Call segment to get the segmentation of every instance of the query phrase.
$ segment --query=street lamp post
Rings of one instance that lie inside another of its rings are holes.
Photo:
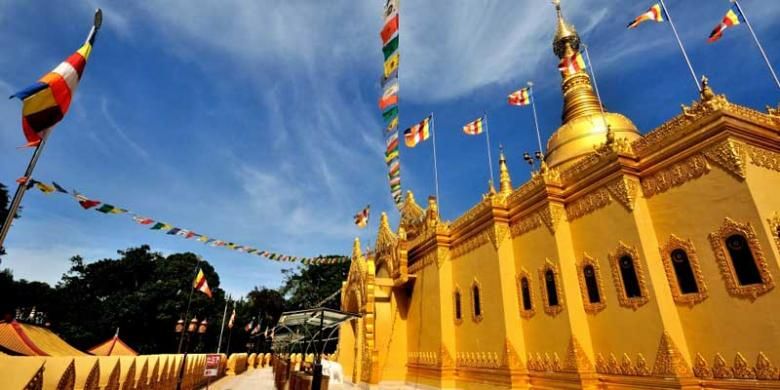
[[[205,334],[208,324],[205,319],[199,323],[196,317],[193,317],[187,327],[185,333],[184,325],[185,321],[182,319],[178,320],[175,329],[175,333],[180,334],[180,337],[183,337],[185,345],[181,364],[179,368],[179,372],[176,389],[181,390],[182,383],[184,374],[184,370],[186,366],[186,361],[189,349],[191,337],[197,331],[199,338],[199,342],[202,338],[202,335]]]

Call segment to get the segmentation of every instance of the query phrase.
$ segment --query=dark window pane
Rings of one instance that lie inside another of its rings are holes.
[[[673,267],[681,293],[685,294],[692,293],[698,293],[699,291],[693,271],[687,255],[685,251],[681,249],[677,249],[671,252],[671,258]]]
[[[547,270],[545,273],[545,278],[546,288],[548,297],[548,305],[552,307],[553,306],[558,306],[559,304],[554,274],[552,270]]]
[[[586,265],[583,270],[585,281],[588,297],[590,303],[600,303],[600,296],[594,268],[592,265]]]
[[[482,314],[481,313],[480,291],[478,286],[473,286],[474,308],[473,307],[475,316],[479,316]]]
[[[624,254],[619,260],[620,271],[624,286],[627,298],[643,297],[641,291],[633,260],[630,256]]]
[[[763,283],[755,260],[746,240],[742,235],[735,234],[726,238],[726,246],[732,261],[733,266],[736,272],[738,281],[742,285],[758,284]]]
[[[529,283],[527,278],[523,277],[521,280],[521,289],[523,309],[527,311],[532,309],[532,305],[531,301]]]
[[[461,307],[461,296],[460,292],[455,292],[455,313],[456,319],[460,320],[462,318]]]

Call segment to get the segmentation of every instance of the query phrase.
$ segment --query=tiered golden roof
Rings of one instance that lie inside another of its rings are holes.
[[[593,152],[595,147],[605,142],[608,129],[612,130],[616,138],[631,142],[641,137],[638,130],[631,120],[621,114],[605,112],[600,104],[599,100],[592,87],[590,77],[583,69],[574,74],[563,78],[562,87],[564,102],[562,117],[563,125],[549,138],[545,160],[549,168],[566,168],[582,157]],[[555,1],[557,16],[557,30],[553,42],[553,50],[558,58],[562,58],[572,56],[580,50],[580,38],[575,28],[566,22],[562,13],[559,1]]]

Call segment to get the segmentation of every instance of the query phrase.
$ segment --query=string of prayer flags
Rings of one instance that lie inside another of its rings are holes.
[[[412,126],[404,131],[404,135],[405,141],[406,146],[412,148],[421,142],[427,140],[430,136],[430,123],[431,117],[430,115],[422,121]]]
[[[727,28],[735,26],[741,24],[744,20],[738,8],[736,8],[736,5],[732,5],[720,23],[714,28],[709,36],[708,40],[709,44],[718,40],[722,37],[723,33]]]
[[[638,16],[631,22],[626,27],[630,29],[636,28],[640,24],[646,21],[655,21],[660,23],[664,21],[663,16],[662,7],[658,2],[652,6],[644,13]]]
[[[33,84],[11,96],[19,99],[23,102],[22,115],[22,125],[24,134],[28,142],[26,146],[35,146],[39,145],[47,131],[65,117],[84,70],[102,20],[102,13],[98,10],[95,21],[85,42],[79,49],[56,67]]]
[[[398,0],[385,0],[383,16],[384,20],[383,27],[380,33],[384,63],[381,84],[383,91],[378,103],[385,126],[383,134],[386,143],[385,160],[388,170],[388,178],[392,197],[399,208],[402,200],[398,133],[399,113],[398,105],[399,101],[398,95],[399,91],[398,75],[400,62],[399,43],[399,15]]]
[[[76,191],[69,193],[59,184],[48,184],[30,178],[25,180],[29,188],[35,187],[44,194],[61,193],[71,195],[84,210],[92,209],[104,214],[126,214],[132,216],[133,221],[140,225],[145,226],[150,230],[163,232],[167,235],[176,236],[196,241],[212,247],[221,247],[277,261],[292,262],[320,265],[350,262],[351,258],[347,256],[333,255],[310,257],[302,257],[286,255],[259,249],[227,241],[211,238],[191,230],[175,226],[158,220],[133,213],[127,209],[90,198]],[[365,214],[365,222],[368,222],[369,205],[361,212]],[[356,214],[356,225],[358,220]]]
[[[516,106],[525,106],[530,104],[530,87],[526,87],[511,93],[508,97],[508,104]]]

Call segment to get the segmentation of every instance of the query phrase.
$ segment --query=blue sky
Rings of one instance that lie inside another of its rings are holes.
[[[0,95],[7,96],[38,78],[76,49],[87,34],[95,6],[104,8],[104,23],[69,115],[58,125],[35,172],[39,180],[54,180],[88,195],[203,234],[292,255],[349,254],[353,236],[373,241],[380,211],[387,210],[394,225],[397,220],[385,180],[381,116],[376,105],[382,61],[380,38],[382,1],[328,0],[190,2],[183,0],[61,2],[0,0]],[[554,8],[545,1],[483,0],[405,0],[401,6],[400,116],[402,129],[435,112],[443,219],[454,219],[480,199],[488,180],[484,139],[462,135],[461,125],[488,112],[494,158],[503,143],[516,187],[530,177],[521,153],[537,149],[530,110],[506,105],[505,95],[533,79],[543,141],[560,125],[561,103],[560,78],[550,44],[555,29]],[[67,270],[69,256],[80,254],[90,261],[114,255],[116,250],[147,243],[163,253],[193,251],[214,264],[227,291],[241,295],[257,285],[278,287],[282,264],[146,230],[125,216],[109,216],[82,210],[68,198],[32,192],[25,197],[23,215],[9,235],[3,267],[10,267],[17,277],[54,282]],[[679,112],[679,105],[694,100],[697,94],[668,24],[645,23],[632,32],[624,26],[653,3],[649,1],[562,1],[565,13],[589,45],[604,103],[610,111],[625,113],[645,133]],[[717,44],[706,44],[708,34],[730,6],[727,0],[671,0],[667,2],[697,72],[709,76],[715,91],[726,93],[732,101],[757,108],[779,103],[780,96],[745,26],[730,29]],[[14,149],[23,143],[18,100],[0,100],[0,182],[11,184],[23,171],[31,151]],[[421,204],[434,190],[430,143],[401,151],[403,188],[413,190]],[[742,2],[770,58],[780,65],[779,30],[780,2],[746,0]],[[369,202],[374,213],[368,229],[357,231],[351,216]]]

